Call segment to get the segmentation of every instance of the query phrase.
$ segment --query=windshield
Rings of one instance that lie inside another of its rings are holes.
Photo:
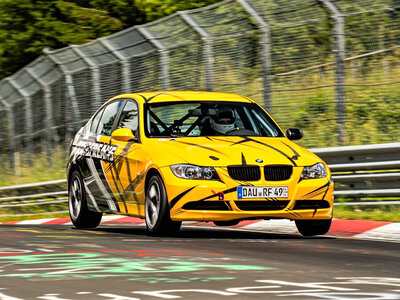
[[[209,102],[175,102],[146,104],[146,127],[146,136],[151,137],[182,137],[187,136],[191,137],[204,136],[251,136],[274,137],[284,137],[283,133],[266,113],[257,105],[253,103],[233,102],[223,102],[211,101]]]

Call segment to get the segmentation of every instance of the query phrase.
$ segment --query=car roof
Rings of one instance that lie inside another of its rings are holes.
[[[142,92],[138,93],[126,94],[119,95],[111,99],[112,100],[119,98],[135,98],[138,102],[151,103],[171,102],[190,101],[218,101],[241,102],[252,103],[253,101],[246,97],[241,95],[230,93],[211,92],[199,91],[156,91],[152,92]]]

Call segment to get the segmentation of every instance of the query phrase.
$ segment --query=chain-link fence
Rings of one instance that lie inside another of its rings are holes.
[[[53,51],[45,50],[42,56],[15,74],[0,82],[0,137],[1,153],[32,153],[51,150],[57,144],[67,145],[74,133],[104,101],[117,94],[153,90],[209,90],[238,93],[251,97],[264,106],[283,128],[301,127],[306,135],[300,143],[308,147],[315,147],[400,141],[400,0],[290,0],[229,0],[207,7],[178,13],[154,22],[134,27],[80,46],[73,46]]]

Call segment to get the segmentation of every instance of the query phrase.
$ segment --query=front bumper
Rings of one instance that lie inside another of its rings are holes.
[[[181,212],[177,215],[171,216],[172,221],[226,221],[235,220],[258,219],[279,219],[302,220],[308,220],[315,219],[313,220],[324,219],[332,219],[332,207],[327,209],[319,209],[315,212],[309,209],[305,210],[287,211],[288,210],[274,211],[259,211],[255,212],[243,211],[193,211],[187,210]]]
[[[263,203],[267,204],[266,207],[278,203],[279,208],[275,207],[270,210],[263,210],[259,207],[254,210],[238,205],[238,201],[236,187],[250,184],[233,180],[228,177],[221,177],[222,181],[190,180],[177,178],[169,168],[162,168],[162,172],[170,206],[170,213],[172,221],[226,221],[244,219],[289,219],[293,220],[306,219],[331,219],[333,211],[333,195],[334,185],[330,177],[319,179],[304,180],[300,181],[300,176],[302,171],[302,167],[294,168],[292,176],[289,180],[276,182],[268,182],[261,180],[257,182],[250,182],[256,186],[288,186],[289,194],[287,199],[240,199],[240,203],[246,202]],[[312,208],[305,209],[295,203],[309,203],[318,203],[318,205]],[[217,209],[212,209],[212,205],[204,205],[204,209],[200,206],[193,209],[198,203],[203,204],[212,203],[219,204]],[[217,170],[219,175],[224,174],[223,170]]]

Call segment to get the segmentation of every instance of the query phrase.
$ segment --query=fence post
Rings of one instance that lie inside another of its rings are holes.
[[[31,70],[33,69],[27,69],[27,73],[35,80],[37,81],[39,85],[43,88],[44,94],[44,99],[46,112],[46,116],[45,121],[47,133],[46,142],[46,151],[49,162],[51,166],[51,150],[53,147],[53,138],[54,134],[53,129],[53,124],[52,119],[53,115],[51,99],[51,91],[48,85]]]
[[[19,85],[15,80],[9,77],[10,78],[6,78],[12,87],[24,98],[25,104],[25,125],[26,127],[25,140],[27,152],[27,163],[30,167],[32,165],[33,143],[33,122],[32,103],[30,95],[21,87]]]
[[[236,0],[243,8],[256,22],[258,26],[261,31],[261,37],[260,42],[262,49],[261,61],[263,73],[263,104],[266,109],[270,112],[272,111],[271,94],[271,71],[272,67],[271,50],[271,36],[270,27],[268,23],[264,19],[254,8],[247,0]]]
[[[168,49],[159,41],[155,38],[147,28],[140,26],[137,27],[139,33],[140,33],[148,40],[149,40],[156,49],[158,49],[160,56],[161,75],[160,78],[163,91],[164,90],[169,90],[170,88],[169,67],[169,60]]]
[[[116,50],[112,43],[105,38],[100,38],[96,40],[99,42],[106,48],[118,59],[121,64],[122,68],[121,72],[123,82],[122,83],[122,87],[123,93],[130,93],[131,91],[130,64],[128,60],[119,52]]]
[[[8,131],[8,135],[9,157],[9,165],[10,169],[14,169],[14,154],[16,150],[15,139],[15,138],[14,118],[11,105],[8,103],[0,96],[0,103],[2,103],[5,108],[7,112]]]
[[[345,137],[344,139],[345,131],[346,108],[345,105],[345,69],[344,65],[345,53],[345,42],[344,15],[336,5],[330,0],[320,0],[332,13],[331,17],[334,19],[335,33],[335,48],[336,78],[336,101],[337,123],[338,145],[345,145]]]
[[[64,76],[67,90],[67,98],[69,98],[71,102],[70,101],[71,108],[71,112],[74,117],[74,125],[69,126],[70,121],[66,125],[66,135],[65,137],[67,145],[72,138],[72,132],[70,131],[75,131],[77,124],[81,119],[80,116],[79,106],[78,106],[74,87],[72,77],[69,71],[65,67],[48,49],[43,49],[43,53],[48,56],[51,61],[59,67]],[[68,119],[70,114],[67,112],[65,112]]]
[[[213,91],[213,49],[212,40],[207,30],[201,27],[190,14],[186,11],[181,11],[177,13],[183,20],[185,22],[197,32],[201,37],[203,41],[203,54],[205,62],[204,68],[205,74],[205,86],[207,91]]]
[[[93,95],[92,96],[94,100],[92,104],[93,111],[96,111],[103,103],[101,98],[100,85],[100,76],[99,67],[91,58],[86,56],[77,45],[73,45],[69,47],[78,55],[78,56],[82,58],[84,62],[88,65],[91,71],[91,79],[93,87],[92,91]]]

